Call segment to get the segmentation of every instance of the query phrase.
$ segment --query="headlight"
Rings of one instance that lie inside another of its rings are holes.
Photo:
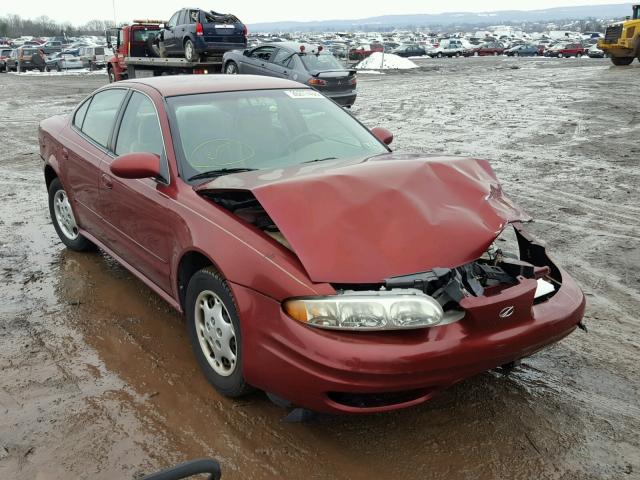
[[[393,291],[375,292],[350,292],[333,296],[319,297],[296,298],[288,300],[283,303],[283,308],[287,315],[300,322],[316,327],[328,329],[367,331],[412,329],[429,327],[436,325],[442,321],[444,314],[443,309],[437,301],[417,290],[403,290],[402,294]]]

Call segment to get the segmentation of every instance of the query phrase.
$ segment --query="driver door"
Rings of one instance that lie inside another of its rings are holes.
[[[177,11],[171,18],[167,23],[163,32],[164,44],[165,49],[167,53],[174,53],[177,47],[176,44],[176,28],[178,21],[178,19],[182,11]]]
[[[161,160],[161,178],[125,179],[115,177],[110,170],[110,166],[116,156],[110,156],[102,164],[99,207],[106,229],[113,240],[111,245],[115,253],[167,293],[171,293],[171,276],[170,259],[177,236],[176,226],[183,223],[172,210],[173,201],[167,193],[170,181],[169,172],[163,137],[156,109],[150,98],[139,92],[133,91],[126,106],[112,144],[112,150],[117,155],[139,152],[146,152],[158,155]]]
[[[248,55],[243,57],[243,64],[242,73],[261,75],[268,74],[267,65],[271,56],[275,49],[275,46],[261,46],[263,47],[258,47],[250,51]]]

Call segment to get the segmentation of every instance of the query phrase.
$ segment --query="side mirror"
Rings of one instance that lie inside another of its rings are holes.
[[[118,157],[110,164],[110,171],[118,178],[131,179],[156,178],[160,176],[160,160],[159,156],[151,153],[140,152],[127,154]]]
[[[390,131],[385,128],[381,127],[374,127],[371,131],[376,138],[386,145],[390,145],[394,139],[393,135]]]
[[[244,57],[245,56],[249,56],[250,49],[249,51],[249,49],[245,49],[243,52]]]

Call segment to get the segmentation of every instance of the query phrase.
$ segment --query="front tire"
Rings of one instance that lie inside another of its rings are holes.
[[[80,234],[67,194],[57,177],[51,183],[49,187],[49,207],[50,213],[54,227],[60,239],[67,248],[76,251],[85,251],[93,249],[93,244],[86,238]]]
[[[184,51],[185,59],[190,62],[195,62],[199,60],[199,56],[196,52],[195,47],[191,39],[186,39],[184,43]]]
[[[108,79],[109,83],[114,83],[116,82],[115,73],[114,74],[113,68],[109,67],[107,69]]]
[[[612,56],[611,59],[612,63],[617,66],[626,66],[630,65],[633,61],[635,57],[616,57]]]
[[[240,323],[235,302],[231,291],[227,284],[215,269],[208,267],[196,272],[188,283],[185,301],[188,335],[198,363],[208,381],[223,395],[233,398],[248,394],[252,389],[243,378],[243,354]]]
[[[225,74],[229,74],[231,75],[238,74],[239,70],[237,64],[233,61],[229,61],[225,66]]]

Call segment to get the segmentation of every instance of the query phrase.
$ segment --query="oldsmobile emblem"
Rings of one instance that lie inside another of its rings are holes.
[[[512,316],[515,310],[514,306],[510,306],[503,308],[499,313],[499,318],[504,319],[508,318]]]

